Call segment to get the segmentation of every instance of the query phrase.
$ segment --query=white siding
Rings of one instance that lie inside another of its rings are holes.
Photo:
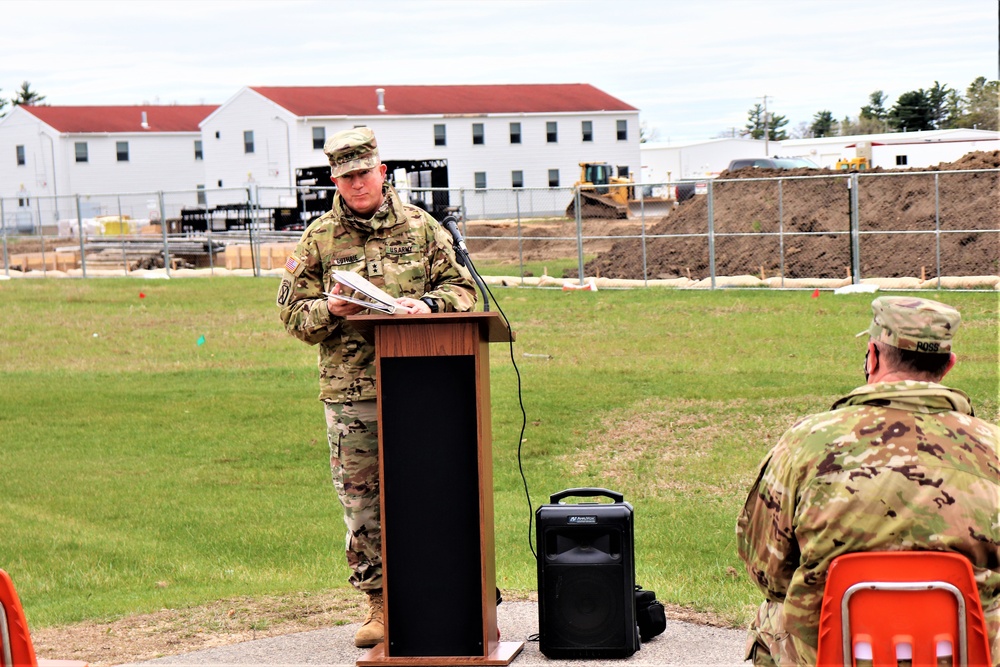
[[[50,145],[48,137],[40,134],[42,125],[37,119],[16,106],[6,117],[0,120],[0,196],[8,196],[22,190],[32,192],[37,195],[50,193],[52,185],[52,156],[55,152],[58,160],[59,145]],[[16,165],[16,146],[25,146],[25,165]]]
[[[71,134],[60,137],[66,166],[65,191],[60,180],[60,192],[81,193],[154,192],[161,191],[192,190],[203,180],[203,170],[195,158],[194,143],[201,135],[193,133],[132,134],[128,133],[100,135],[88,134]],[[88,145],[88,163],[75,162],[75,145],[79,141]],[[125,163],[117,161],[117,144],[120,140],[128,142],[129,158]]]
[[[641,146],[643,165],[643,182],[650,184],[666,183],[679,180],[711,177],[726,169],[733,159],[765,156],[765,148],[763,140],[739,139],[718,139],[709,141],[675,145],[659,143],[648,143]],[[776,147],[773,141],[769,147]]]
[[[1000,150],[1000,139],[991,141],[957,142],[919,143],[896,144],[872,147],[872,161],[874,165],[889,169],[896,168],[904,169],[936,166],[943,162],[952,162],[973,151],[989,151]],[[897,156],[905,156],[907,162],[903,165],[897,165]]]
[[[300,143],[302,124],[296,122],[292,116],[255,92],[244,88],[201,123],[204,154],[204,182],[211,206],[215,203],[212,191],[224,190],[223,201],[232,201],[232,188],[240,188],[251,182],[261,186],[289,186],[288,161],[289,141],[292,146],[292,169],[301,165],[296,163],[296,148]],[[244,131],[254,132],[254,153],[246,153],[244,146]],[[278,204],[261,201],[262,205],[273,206]],[[287,135],[285,121],[288,125]]]

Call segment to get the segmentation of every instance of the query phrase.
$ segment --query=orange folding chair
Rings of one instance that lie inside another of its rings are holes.
[[[64,660],[37,660],[30,636],[25,615],[11,578],[4,570],[0,569],[0,667],[87,667],[87,662]]]
[[[959,554],[927,551],[851,553],[834,559],[828,572],[819,626],[818,665],[852,667],[858,666],[887,667],[990,666],[990,650],[985,621],[970,561]]]

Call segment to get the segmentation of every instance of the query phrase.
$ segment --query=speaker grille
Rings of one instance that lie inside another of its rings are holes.
[[[586,566],[551,566],[548,571],[549,576],[545,592],[552,623],[547,626],[550,632],[546,639],[554,647],[614,647],[624,645],[626,629],[624,623],[622,592],[623,568],[619,566],[590,567]]]

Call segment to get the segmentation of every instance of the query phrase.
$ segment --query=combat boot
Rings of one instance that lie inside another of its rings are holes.
[[[383,608],[383,596],[381,590],[367,591],[368,601],[368,612],[362,625],[355,635],[355,645],[359,648],[370,648],[383,641],[384,633]]]

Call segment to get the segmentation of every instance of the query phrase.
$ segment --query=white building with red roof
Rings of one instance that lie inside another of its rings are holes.
[[[40,216],[51,218],[52,201],[58,201],[57,218],[76,217],[71,196],[168,192],[167,216],[175,216],[180,208],[244,202],[247,184],[256,185],[261,206],[293,206],[297,171],[329,164],[322,150],[325,140],[341,130],[365,124],[376,132],[383,161],[409,165],[433,165],[433,183],[430,171],[409,171],[408,179],[413,186],[457,189],[570,187],[579,179],[579,162],[605,162],[637,176],[641,165],[638,109],[588,84],[528,84],[511,85],[244,87],[220,106],[168,106],[90,107],[18,106],[0,120],[0,196],[6,207],[26,193],[39,201]],[[117,197],[88,197],[103,214],[116,215]],[[133,197],[124,214],[140,218],[146,199]],[[564,191],[550,208],[561,211],[566,204]]]
[[[20,196],[25,193],[36,198],[59,197],[61,206],[60,217],[77,217],[66,197],[77,194],[130,193],[155,193],[161,191],[194,191],[205,183],[199,123],[218,108],[214,105],[176,106],[143,105],[139,106],[15,106],[0,122],[0,196]]]
[[[272,205],[279,194],[268,189],[296,185],[295,170],[328,164],[322,149],[325,140],[340,130],[362,125],[370,127],[377,135],[382,161],[446,164],[447,183],[437,182],[432,185],[454,189],[571,186],[579,179],[579,162],[606,162],[637,174],[640,165],[638,109],[588,84],[520,84],[516,85],[468,85],[277,87],[258,86],[242,88],[202,122],[205,152],[205,177],[209,190],[252,181],[262,186],[261,205]]]

